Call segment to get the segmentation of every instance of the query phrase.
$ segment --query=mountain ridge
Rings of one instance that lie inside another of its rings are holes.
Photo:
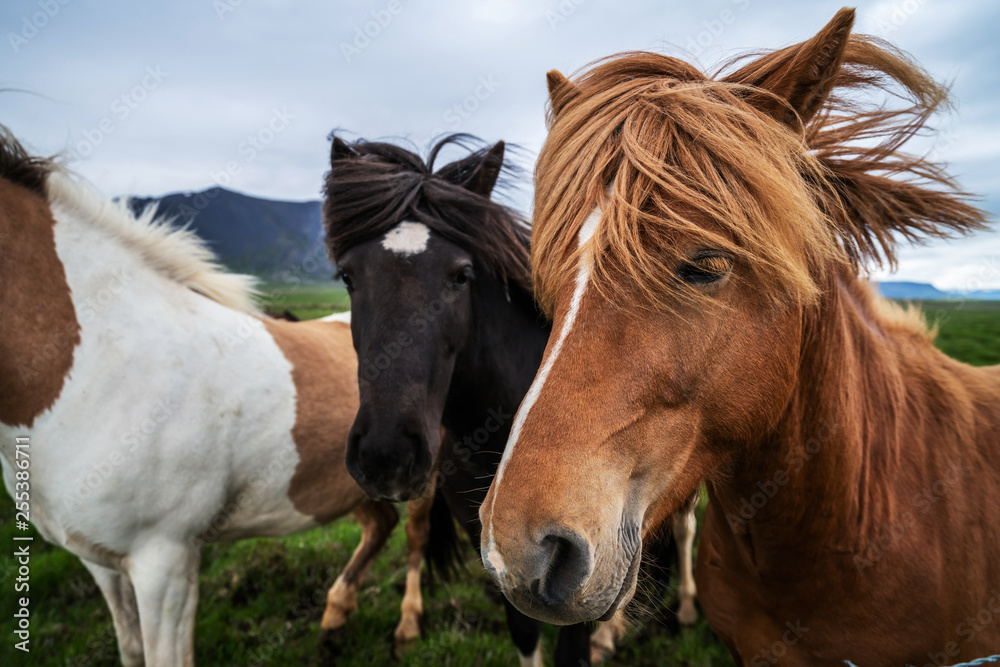
[[[875,283],[880,294],[888,298],[904,300],[1000,300],[1000,290],[975,290],[963,291],[955,290],[947,291],[941,290],[928,283],[905,281],[883,281]]]
[[[150,205],[157,204],[158,216],[173,219],[174,224],[187,226],[204,239],[226,267],[233,271],[250,273],[273,281],[289,274],[300,279],[313,280],[329,280],[335,271],[325,251],[320,200],[297,202],[260,198],[219,187],[204,190],[172,193],[158,197],[129,197],[128,206],[137,214]]]
[[[128,204],[136,214],[151,204],[157,204],[160,216],[173,218],[176,224],[187,225],[206,241],[225,266],[234,271],[251,273],[264,279],[283,282],[326,281],[333,276],[334,268],[326,254],[320,200],[289,201],[256,197],[220,187],[213,187],[205,190],[172,193],[158,197],[131,197]],[[905,281],[884,281],[876,283],[878,291],[888,298],[906,300],[1000,300],[1000,290],[947,291],[939,289],[928,283]]]

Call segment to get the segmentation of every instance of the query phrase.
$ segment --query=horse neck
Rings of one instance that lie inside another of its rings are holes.
[[[506,287],[490,276],[477,282],[473,296],[473,319],[470,339],[457,360],[444,417],[446,427],[461,430],[481,427],[484,419],[490,410],[501,412],[506,418],[494,438],[505,440],[513,421],[513,417],[540,364],[551,327],[543,324],[531,294],[512,283]]]
[[[135,315],[138,304],[146,304],[141,310],[149,312],[161,312],[163,318],[184,312],[184,301],[195,297],[187,288],[164,277],[151,267],[139,251],[120,239],[112,232],[73,211],[57,209],[56,243],[59,255],[66,272],[78,318],[83,326],[120,326]],[[156,326],[153,321],[146,326]]]
[[[73,376],[88,377],[93,373],[122,373],[141,383],[141,364],[133,363],[139,357],[152,364],[154,359],[168,359],[180,345],[185,349],[201,349],[210,344],[222,344],[227,362],[248,352],[247,345],[236,345],[244,340],[243,330],[253,331],[262,325],[250,315],[235,311],[196,293],[186,285],[164,274],[136,247],[84,211],[58,205],[52,209],[57,222],[55,229],[56,248],[65,272],[74,308],[81,327],[81,343],[74,353]]]
[[[856,277],[842,273],[828,278],[820,307],[805,313],[797,384],[784,415],[771,434],[737,462],[730,484],[718,494],[732,525],[748,514],[778,542],[806,544],[805,536],[819,537],[811,543],[828,549],[856,551],[910,508],[912,493],[949,473],[949,461],[960,461],[964,444],[974,442],[975,416],[971,414],[961,376],[967,369],[934,350],[929,338],[906,320],[901,311],[890,313]]]

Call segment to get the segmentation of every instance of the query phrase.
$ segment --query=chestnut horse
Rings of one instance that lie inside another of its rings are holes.
[[[326,632],[341,627],[355,607],[358,586],[399,518],[392,504],[369,501],[344,467],[347,435],[358,406],[357,363],[351,344],[349,318],[297,323],[263,319],[255,309],[248,278],[223,273],[204,244],[191,233],[154,222],[151,208],[137,220],[124,206],[102,199],[53,162],[30,157],[10,135],[0,134],[0,459],[6,489],[15,498],[19,520],[31,521],[45,539],[76,554],[95,579],[111,610],[124,665],[171,666],[193,664],[200,550],[206,541],[289,535],[353,513],[363,530],[360,544],[328,595],[322,626]],[[425,501],[406,526],[411,555],[397,643],[417,639],[422,608],[418,578],[433,506]]]
[[[878,298],[859,274],[865,262],[894,261],[897,238],[940,237],[982,227],[984,218],[937,164],[902,153],[902,147],[948,99],[945,91],[903,54],[876,38],[850,35],[855,12],[844,9],[817,36],[791,47],[738,61],[712,79],[678,58],[635,52],[602,61],[573,81],[550,72],[550,133],[538,160],[531,260],[536,297],[555,325],[541,368],[517,414],[503,459],[481,510],[483,563],[509,599],[528,615],[560,624],[608,617],[632,598],[642,543],[706,478],[711,499],[698,552],[696,576],[705,616],[740,664],[867,665],[937,664],[994,653],[1000,643],[1000,521],[1000,367],[972,368],[938,352],[919,315]]]

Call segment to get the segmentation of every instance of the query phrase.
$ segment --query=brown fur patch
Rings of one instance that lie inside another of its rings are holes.
[[[290,482],[289,497],[300,512],[313,516],[321,523],[327,523],[345,514],[363,498],[363,493],[347,472],[345,464],[347,437],[359,406],[356,355],[352,344],[350,326],[346,323],[313,321],[295,323],[275,320],[265,320],[264,324],[293,367],[292,375],[296,390],[296,420],[292,433],[300,461]]]
[[[65,547],[75,554],[99,565],[121,572],[125,570],[123,566],[125,556],[96,543],[91,542],[79,532],[68,532]]]
[[[45,199],[40,194],[0,178],[0,317],[0,423],[31,427],[36,419],[56,402],[73,362],[73,351],[80,341],[80,330],[63,266],[56,252],[54,234],[55,221]]]

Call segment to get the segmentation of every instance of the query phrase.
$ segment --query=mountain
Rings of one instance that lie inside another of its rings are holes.
[[[912,282],[887,282],[878,283],[878,291],[884,296],[891,299],[914,300],[959,300],[963,299],[982,300],[1000,300],[1000,290],[981,290],[944,292],[929,284]]]
[[[133,211],[140,212],[149,204],[159,203],[159,214],[175,218],[175,224],[189,224],[196,233],[207,241],[225,265],[235,271],[252,273],[268,280],[327,280],[333,275],[334,269],[326,254],[321,218],[321,201],[295,202],[263,199],[216,187],[200,192],[176,193],[157,198],[132,198],[129,203]],[[985,290],[944,292],[927,283],[886,281],[877,284],[879,292],[888,298],[906,300],[953,300],[957,299],[1000,300],[1000,290]]]
[[[263,199],[216,187],[200,192],[175,193],[156,198],[130,198],[129,205],[137,214],[150,204],[157,203],[159,215],[173,217],[176,225],[187,225],[205,240],[228,268],[235,271],[252,273],[266,279],[275,280],[292,276],[302,279],[327,280],[333,275],[333,267],[326,254],[321,218],[321,205],[319,201],[295,202]]]
[[[879,293],[888,298],[895,299],[918,300],[940,300],[949,298],[948,294],[939,290],[930,284],[911,282],[880,282],[878,286]]]

